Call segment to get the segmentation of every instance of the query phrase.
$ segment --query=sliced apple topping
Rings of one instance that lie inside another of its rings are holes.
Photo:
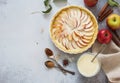
[[[64,35],[60,35],[60,37],[56,39],[59,39],[57,40],[60,44],[62,42],[63,36]]]
[[[66,39],[65,48],[68,49],[69,49],[69,42],[67,38]]]
[[[79,8],[73,8],[71,9],[67,9],[66,11],[62,11],[57,17],[56,15],[56,18],[53,24],[52,32],[52,36],[59,42],[61,46],[68,50],[76,49],[81,48],[83,48],[87,46],[91,41],[93,37],[95,29],[93,21],[90,19],[92,19],[88,14],[87,12],[86,14],[86,11],[78,9]]]
[[[84,28],[84,24],[83,26],[81,22],[77,28],[77,30],[83,30]]]
[[[58,39],[60,36],[61,31],[59,30],[58,30],[54,33],[55,39]]]
[[[72,39],[72,35],[70,33],[68,36],[68,40],[71,41]]]
[[[76,43],[80,48],[83,48],[85,46],[81,45],[81,44],[78,40]]]
[[[81,16],[80,20],[83,20],[85,16],[85,12],[83,11],[81,11]]]
[[[86,32],[90,32],[88,31],[93,32],[94,28],[93,26],[90,28],[85,28],[84,31]]]
[[[81,40],[85,43],[89,43],[90,41],[90,40],[83,37],[81,37]]]
[[[92,27],[93,23],[91,20],[88,24],[86,24],[85,28],[89,28]]]
[[[75,49],[79,48],[79,47],[75,41],[74,40],[70,42],[72,42],[72,47]]]
[[[63,40],[59,43],[63,44],[61,45],[65,47],[65,49],[73,49],[73,48],[68,39],[64,37],[65,38],[60,39]]]
[[[92,39],[92,36],[83,36],[85,39],[90,40]]]
[[[77,36],[80,37],[81,37],[80,32],[76,30],[77,31],[74,31]]]
[[[72,37],[74,41],[78,41],[79,39],[75,33],[74,31],[72,34]]]
[[[68,15],[66,11],[62,11],[61,16],[62,17],[67,20],[68,19]]]
[[[65,48],[66,45],[66,41],[67,43],[66,38],[63,38],[62,40],[62,44]]]
[[[84,20],[81,20],[83,25],[85,24],[86,25],[90,23],[91,21],[91,20],[90,16],[87,16],[85,20],[85,17]]]
[[[71,49],[69,50],[74,49],[72,45],[72,42],[70,41],[68,41],[68,45],[67,43],[68,47],[68,49]]]
[[[83,35],[86,36],[91,36],[95,33],[92,31],[88,32],[83,32]]]
[[[84,12],[84,18],[80,21],[83,23],[84,23],[89,19],[87,13]]]
[[[82,41],[82,40],[81,38],[78,42],[83,46],[86,46],[87,44],[87,43]]]

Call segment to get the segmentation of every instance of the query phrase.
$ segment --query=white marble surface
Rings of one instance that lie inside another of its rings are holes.
[[[66,56],[69,54],[66,54],[57,49],[53,44],[50,39],[49,34],[49,26],[50,20],[57,10],[59,10],[62,6],[61,4],[57,5],[53,3],[51,3],[53,7],[53,9],[50,14],[45,14],[41,13],[42,10],[45,10],[44,3],[43,5],[43,0],[0,0],[0,83],[105,83],[105,78],[103,74],[104,73],[101,73],[95,77],[91,78],[87,78],[83,77],[79,74],[77,69],[76,67],[76,63],[77,59],[74,59],[72,63],[70,63],[68,67],[65,68],[70,70],[75,71],[76,74],[74,76],[69,74],[65,75],[59,71],[55,69],[50,69],[52,70],[47,69],[44,65],[44,63],[47,59],[46,54],[45,56],[44,50],[47,46],[48,47],[55,51],[54,52],[55,54],[59,54],[59,52],[62,56]],[[84,6],[84,4],[82,0],[68,0],[69,4]],[[41,12],[35,14],[32,14],[32,12],[37,12],[35,11],[40,11]],[[78,58],[80,54],[76,55],[75,54],[75,58]],[[73,58],[73,57],[74,56],[70,55],[69,56]]]

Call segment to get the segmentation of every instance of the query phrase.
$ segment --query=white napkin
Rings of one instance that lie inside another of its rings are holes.
[[[118,47],[112,40],[108,45],[108,46],[99,56],[98,54],[98,58],[101,62],[102,67],[106,74],[108,78],[111,83],[120,83],[120,47]],[[98,52],[99,48],[102,44],[101,44],[97,41],[96,41],[92,48],[92,52],[94,53]]]

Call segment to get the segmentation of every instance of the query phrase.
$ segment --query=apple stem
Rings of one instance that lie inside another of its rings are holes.
[[[105,36],[107,37],[108,35],[106,32]]]
[[[93,58],[91,61],[92,63],[98,55],[104,51],[104,49],[108,46],[106,44],[102,44],[99,51],[97,53]]]
[[[114,16],[114,21],[115,23],[116,19]]]

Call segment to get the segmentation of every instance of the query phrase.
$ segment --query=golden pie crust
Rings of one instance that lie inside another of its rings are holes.
[[[56,13],[51,21],[50,28],[50,36],[52,40],[56,47],[57,47],[61,50],[67,53],[74,54],[81,53],[85,51],[90,48],[95,41],[97,36],[98,30],[98,24],[95,17],[88,9],[78,6],[68,6],[61,9],[61,10]]]

